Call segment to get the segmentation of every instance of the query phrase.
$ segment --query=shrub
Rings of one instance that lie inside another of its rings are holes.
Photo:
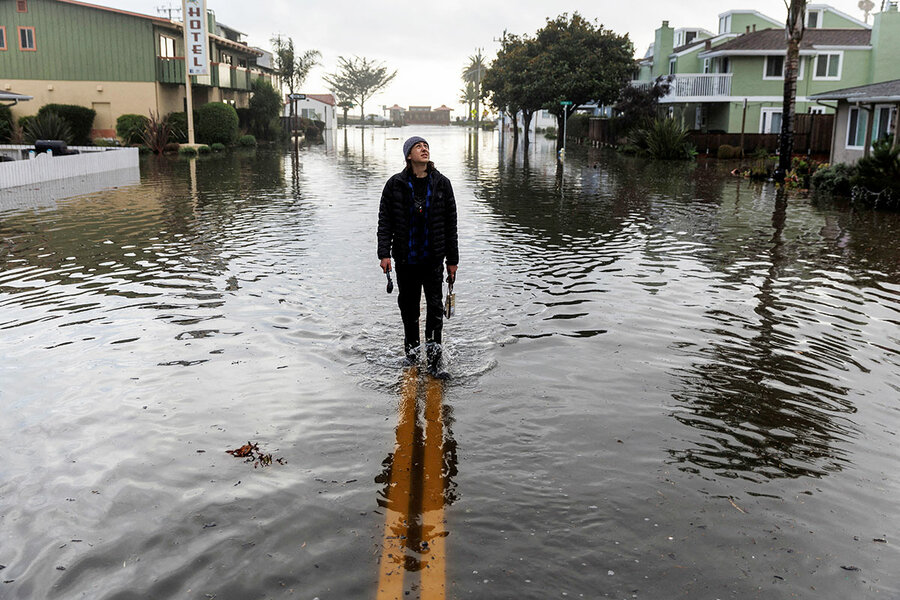
[[[202,105],[199,109],[195,135],[199,143],[208,144],[218,142],[225,144],[230,144],[237,138],[239,122],[235,108],[225,103],[213,102]]]
[[[637,147],[641,153],[656,159],[671,160],[679,160],[693,159],[696,155],[696,150],[689,140],[687,131],[676,119],[660,118],[646,123],[642,126],[632,130],[628,137],[628,145]]]
[[[279,128],[277,124],[273,128],[273,121],[279,117],[282,109],[282,102],[280,93],[267,80],[259,78],[252,82],[252,93],[249,103],[248,111],[250,130],[258,137],[262,139],[276,139],[279,134]]]
[[[253,135],[248,134],[243,136],[238,140],[238,144],[243,147],[254,147],[257,145],[257,141]]]
[[[120,145],[118,139],[112,138],[104,138],[101,137],[92,139],[92,144],[97,147],[116,147]]]
[[[180,151],[181,147],[179,143],[175,142],[170,142],[164,145],[163,153],[176,153]]]
[[[166,116],[165,119],[169,125],[171,138],[173,141],[181,143],[187,143],[188,139],[188,128],[186,112],[173,112]],[[197,119],[196,111],[194,111],[194,118],[195,124]]]
[[[38,117],[47,113],[55,113],[68,124],[71,133],[72,139],[71,143],[78,145],[89,145],[91,141],[90,134],[96,114],[94,110],[83,106],[64,104],[48,104],[41,107],[38,112]]]
[[[880,204],[882,200],[887,200],[886,205],[896,207],[900,201],[900,146],[892,147],[892,140],[888,138],[875,142],[869,155],[859,160],[856,165],[856,174],[851,180],[852,184],[861,190],[859,195],[863,200],[870,200],[876,204]]]
[[[566,136],[574,138],[586,138],[588,135],[590,117],[586,114],[580,113],[576,113],[567,119],[566,128]]]
[[[852,186],[851,182],[856,173],[856,167],[842,163],[832,165],[824,165],[811,176],[811,186],[815,192],[825,194],[843,196],[850,196]]]
[[[319,140],[320,136],[320,131],[318,127],[310,123],[305,129],[305,137],[307,141],[312,142]]]
[[[72,144],[73,136],[70,126],[64,119],[54,112],[44,112],[43,114],[39,113],[38,116],[28,120],[24,127],[25,140],[32,145],[36,140],[62,140],[68,144]]]
[[[209,145],[200,145],[197,149],[198,153],[201,154],[210,154],[212,151]]]
[[[159,113],[155,113],[150,111],[150,115],[141,134],[141,139],[145,145],[151,149],[151,151],[157,154],[161,154],[167,151],[172,137],[171,132],[171,128],[168,120],[160,117]]]
[[[178,150],[179,155],[186,156],[197,156],[198,152],[198,149],[192,146],[181,146]]]
[[[123,114],[117,118],[116,125],[116,134],[126,145],[139,144],[142,140],[143,134],[148,122],[148,118],[142,115],[134,114]]]
[[[717,154],[717,159],[727,159],[740,158],[742,154],[740,146],[733,146],[726,144],[724,144],[718,147]]]
[[[211,143],[210,149],[211,147],[212,152],[221,152],[226,150],[226,146],[221,143],[217,142],[212,144]]]
[[[12,133],[14,122],[10,108],[5,105],[0,105],[0,141],[9,141]]]

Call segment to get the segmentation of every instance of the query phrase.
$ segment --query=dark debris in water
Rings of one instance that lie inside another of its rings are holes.
[[[261,466],[264,467],[271,466],[274,462],[283,465],[287,462],[282,458],[273,458],[272,453],[265,453],[260,450],[257,443],[248,441],[248,443],[238,448],[231,450],[226,450],[227,453],[237,458],[244,458],[247,463],[253,462],[254,468]]]

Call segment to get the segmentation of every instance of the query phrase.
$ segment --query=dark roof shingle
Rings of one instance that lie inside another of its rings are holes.
[[[806,29],[800,44],[800,50],[811,50],[815,46],[866,46],[870,44],[871,30],[865,29]],[[766,29],[744,34],[712,49],[715,52],[732,52],[766,50],[787,50],[787,45],[784,29]]]

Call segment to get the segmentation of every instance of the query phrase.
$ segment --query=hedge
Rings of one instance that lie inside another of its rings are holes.
[[[142,135],[146,128],[149,119],[145,116],[137,114],[123,114],[117,118],[116,127],[116,135],[126,144],[140,144],[143,138]]]
[[[199,107],[195,133],[198,143],[207,144],[217,143],[230,144],[237,138],[239,130],[239,119],[235,108],[225,103],[211,102]]]
[[[64,104],[47,104],[40,108],[37,115],[39,117],[47,112],[51,112],[56,114],[68,124],[72,134],[72,144],[77,145],[91,145],[91,138],[90,134],[96,114],[94,110],[83,106]]]

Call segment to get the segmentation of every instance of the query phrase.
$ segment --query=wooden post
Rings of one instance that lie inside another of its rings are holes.
[[[746,116],[748,105],[748,99],[744,98],[743,102],[742,117],[741,133],[740,140],[741,154],[741,158],[743,158],[745,153],[744,148],[744,140],[745,130]]]
[[[864,157],[868,157],[870,153],[870,148],[872,141],[872,136],[874,121],[874,106],[864,107],[859,104],[861,110],[866,110],[867,114],[867,119],[864,146]]]

